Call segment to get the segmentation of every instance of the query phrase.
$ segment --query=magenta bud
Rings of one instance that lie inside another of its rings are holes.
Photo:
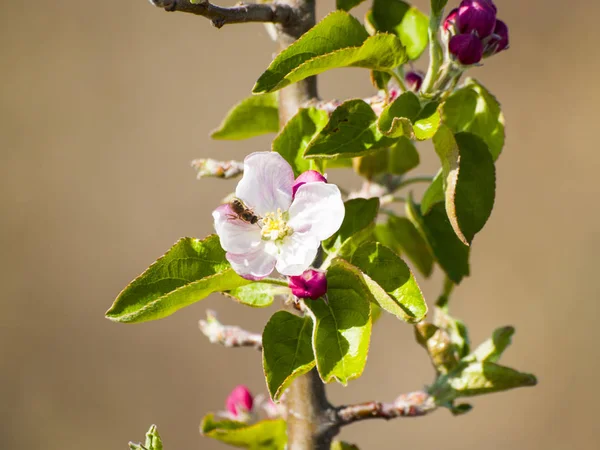
[[[490,0],[463,0],[458,10],[456,21],[457,27],[461,34],[472,33],[473,31],[477,32],[478,37],[482,39],[492,34],[494,30],[496,22],[496,13],[495,6]]]
[[[497,44],[496,53],[506,49],[509,44],[509,34],[507,25],[502,20],[497,20],[494,32],[495,35],[499,36],[500,39]]]
[[[239,385],[234,388],[227,398],[226,403],[226,408],[229,412],[229,413],[235,417],[242,415],[251,411],[253,406],[253,397],[248,388],[244,385]]]
[[[449,44],[449,52],[463,65],[470,65],[478,63],[482,59],[483,53],[483,45],[480,39],[475,34],[459,34],[461,35],[456,35],[451,38]]]
[[[451,11],[450,12],[446,18],[443,24],[443,30],[446,32],[453,30],[456,24],[456,20],[458,13],[458,8],[456,8]]]
[[[324,272],[313,269],[307,269],[302,275],[289,277],[288,284],[295,296],[299,298],[308,298],[315,300],[326,294],[327,290],[327,284],[326,273]]]
[[[406,73],[405,77],[405,81],[408,89],[409,89],[415,92],[419,91],[423,81],[424,77],[423,73],[415,71],[411,71]]]
[[[296,192],[300,186],[306,183],[311,182],[327,182],[326,178],[322,174],[317,171],[312,170],[308,170],[299,175],[296,179],[292,188],[293,197],[295,197]]]

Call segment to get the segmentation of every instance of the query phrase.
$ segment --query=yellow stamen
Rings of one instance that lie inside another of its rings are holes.
[[[262,220],[262,231],[261,231],[263,239],[270,240],[278,240],[285,237],[292,232],[291,228],[286,224],[287,214],[283,212],[278,207],[277,212],[266,213]]]

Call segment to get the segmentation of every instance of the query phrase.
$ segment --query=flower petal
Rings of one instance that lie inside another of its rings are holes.
[[[297,232],[302,233],[307,233],[321,241],[330,237],[340,228],[345,214],[345,207],[339,189],[336,185],[317,182],[313,182],[304,184],[298,188],[293,202],[289,210],[289,218],[288,225]]]
[[[269,212],[275,212],[279,207],[283,212],[289,208],[292,200],[292,187],[294,183],[294,174],[290,165],[281,155],[275,152],[256,152],[247,156],[244,161],[244,174],[236,188],[236,196],[242,200],[259,215],[263,216]]]
[[[229,204],[223,204],[213,211],[214,225],[216,231],[220,239],[221,246],[226,252],[240,253],[244,253],[252,250],[261,244],[261,232],[260,227],[256,224],[252,225],[238,218],[234,213]]]
[[[320,244],[319,240],[309,234],[298,233],[294,233],[284,240],[280,247],[280,251],[277,260],[276,268],[278,272],[284,275],[300,275],[311,265],[315,258]]]
[[[234,270],[237,274],[244,278],[252,280],[259,280],[269,275],[274,269],[276,262],[276,258],[265,251],[263,244],[252,251],[242,254],[226,253],[226,257]]]

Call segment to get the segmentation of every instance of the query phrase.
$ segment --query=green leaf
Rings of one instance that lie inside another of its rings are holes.
[[[419,206],[409,197],[407,204],[407,215],[429,246],[435,258],[448,276],[454,283],[459,284],[463,277],[469,275],[469,247],[463,244],[456,235],[450,223],[443,205],[437,202],[426,215],[422,215]]]
[[[163,446],[162,441],[157,429],[156,425],[152,425],[146,434],[146,437],[144,445],[140,444],[129,443],[130,450],[163,450]]]
[[[477,348],[472,354],[474,360],[482,362],[497,362],[507,347],[511,344],[512,336],[515,331],[514,327],[510,326],[499,328],[494,331],[492,337],[481,344]]]
[[[388,32],[396,34],[406,47],[407,55],[410,60],[417,60],[427,46],[428,42],[428,34],[429,18],[416,8],[401,0],[374,0],[372,10],[367,13],[366,21],[376,30],[382,32]]]
[[[522,373],[510,368],[498,365],[491,362],[476,362],[468,364],[462,364],[447,375],[440,377],[432,387],[430,391],[438,403],[444,403],[462,397],[466,397],[492,393],[520,387],[533,386],[537,384],[537,379],[533,374]]]
[[[407,61],[406,53],[401,41],[394,35],[381,34],[369,37],[367,32],[357,20],[344,11],[337,11],[330,14],[275,58],[269,67],[258,79],[253,89],[254,93],[272,92],[290,84],[331,69],[345,67],[360,67],[380,71],[389,71]]]
[[[329,120],[329,116],[326,111],[310,107],[312,108],[301,108],[285,125],[279,134],[272,143],[272,150],[278,152],[292,167],[296,177],[303,172],[311,169],[313,163],[303,157],[305,150],[310,142],[325,126]]]
[[[348,11],[363,2],[365,0],[336,0],[336,7],[339,11],[340,10]]]
[[[344,102],[334,110],[328,123],[310,143],[303,154],[305,158],[324,158],[361,156],[370,151],[390,147],[396,141],[382,135],[377,128],[377,116],[371,107],[364,100],[357,99]]]
[[[385,135],[391,137],[397,137],[405,136],[412,139],[414,135],[411,121],[417,117],[421,109],[421,105],[417,96],[412,92],[408,91],[403,93],[383,110],[378,120],[377,126],[380,132]]]
[[[379,209],[379,198],[373,198],[369,199],[358,198],[345,201],[345,214],[344,219],[340,228],[332,237],[323,242],[323,248],[330,254],[342,256],[350,256],[355,249],[367,238],[370,237],[370,233],[371,227],[374,227],[374,221],[377,216]]]
[[[277,402],[294,378],[308,372],[316,365],[311,342],[313,327],[311,319],[300,317],[285,311],[280,311],[275,313],[267,323],[263,332],[263,366],[268,388],[272,399]]]
[[[336,441],[338,440],[334,441],[333,442],[331,446],[331,450],[359,450],[359,449],[356,445],[352,444],[342,441]]]
[[[351,262],[365,274],[365,282],[378,305],[395,316],[410,323],[415,323],[421,321],[427,313],[427,307],[421,291],[414,277],[406,263],[390,249],[378,242],[368,242],[361,245],[353,254]]]
[[[497,100],[485,87],[473,79],[469,78],[461,89],[456,90],[445,102],[442,108],[442,121],[456,133],[464,131],[477,135],[485,141],[495,161],[499,156],[505,143],[505,132],[504,117]]]
[[[420,208],[423,215],[427,214],[436,203],[442,202],[445,200],[444,193],[444,185],[443,187],[444,179],[442,168],[436,175],[434,179],[425,192],[423,196]]]
[[[455,416],[457,416],[465,414],[471,411],[473,407],[471,404],[466,403],[462,403],[451,407],[450,412]]]
[[[334,261],[327,271],[328,290],[326,303],[323,299],[305,302],[309,314],[314,322],[312,341],[318,370],[323,381],[327,383],[336,380],[344,385],[350,380],[357,378],[362,374],[366,363],[372,326],[370,312],[369,292],[351,265],[340,259]]]
[[[283,419],[265,420],[249,425],[245,423],[229,420],[224,420],[216,421],[212,414],[208,414],[204,418],[200,427],[200,431],[203,435],[236,447],[246,448],[252,450],[284,450],[287,442],[286,428],[286,424]]]
[[[387,92],[388,88],[388,84],[392,76],[387,72],[371,71],[371,77],[370,75],[371,82],[378,90],[382,90]]]
[[[285,77],[294,70],[310,59],[331,53],[344,48],[360,46],[369,36],[367,32],[357,19],[344,11],[337,11],[328,15],[300,38],[280,53],[272,62],[266,71],[261,75],[253,89],[253,93],[260,93],[278,89],[280,84],[286,83]]]
[[[440,126],[441,122],[440,114],[438,110],[439,102],[432,101],[423,105],[423,107],[414,121],[414,130],[415,138],[420,141],[431,139],[435,134]]]
[[[387,171],[389,158],[388,149],[384,149],[359,157],[353,158],[353,168],[356,173],[370,181],[377,174]]]
[[[417,229],[411,221],[405,217],[400,217],[391,215],[384,226],[385,230],[381,227],[376,228],[376,235],[379,239],[382,233],[385,233],[385,239],[381,241],[386,245],[398,252],[405,254],[422,274],[427,277],[431,275],[433,268],[433,256],[427,244]]]
[[[255,95],[245,99],[236,105],[229,111],[219,127],[210,134],[213,139],[228,140],[241,140],[269,133],[276,133],[279,129],[278,96],[277,92],[261,95]]]
[[[255,282],[237,288],[225,293],[228,296],[245,305],[258,308],[262,308],[270,306],[273,303],[275,294],[281,293],[281,289],[288,289],[284,287],[275,286],[269,283]]]
[[[212,235],[203,240],[188,238],[181,239],[164,255],[149,267],[146,271],[133,281],[122,291],[106,314],[108,319],[118,322],[132,323],[149,321],[166,317],[180,309],[204,298],[214,292],[231,290],[251,283],[236,274],[225,258],[225,253],[220,245],[218,236]]]
[[[388,170],[391,174],[402,175],[418,166],[420,162],[420,156],[414,144],[407,138],[402,136],[394,146],[389,149]]]
[[[429,102],[422,106],[417,96],[412,92],[408,91],[401,95],[383,110],[378,120],[377,125],[378,129],[383,135],[394,138],[404,136],[410,139],[425,140],[430,139],[435,133],[440,125],[440,116],[438,110],[439,103],[435,102]]]
[[[468,133],[459,133],[454,135],[448,127],[444,126],[439,129],[434,138],[434,147],[442,163],[442,170],[445,181],[445,204],[448,217],[453,228],[460,240],[467,245],[471,243],[476,233],[482,229],[491,214],[493,207],[495,195],[495,170],[494,163],[485,143],[475,135]]]

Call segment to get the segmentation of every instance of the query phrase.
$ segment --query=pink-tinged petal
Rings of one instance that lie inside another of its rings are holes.
[[[276,263],[276,257],[266,252],[263,245],[261,245],[252,251],[241,254],[226,253],[226,257],[235,272],[242,277],[251,280],[256,281],[266,277],[273,271]]]
[[[306,183],[311,182],[327,182],[327,180],[322,174],[317,171],[311,170],[304,172],[297,177],[294,183],[292,194],[294,198],[296,192],[300,186]]]
[[[288,209],[292,200],[292,188],[294,181],[293,170],[287,161],[279,154],[275,152],[256,152],[247,156],[244,161],[244,174],[236,189],[236,196],[242,200],[259,215],[263,216],[269,212],[275,212],[279,207],[283,212]]]
[[[244,253],[252,250],[261,244],[261,231],[258,224],[250,224],[238,218],[231,209],[230,204],[223,204],[213,211],[214,225],[216,231],[220,239],[221,246],[225,251],[235,253]]]
[[[226,400],[226,407],[230,414],[236,417],[240,415],[251,411],[253,406],[253,397],[251,393],[248,388],[244,385],[237,385],[229,395]]]
[[[308,234],[294,233],[283,241],[280,247],[280,251],[277,260],[276,268],[279,273],[290,276],[301,275],[313,262],[317,254],[320,243],[320,241]]]
[[[293,276],[289,277],[288,284],[295,296],[299,298],[309,298],[315,300],[323,296],[327,291],[327,281],[325,272],[313,269],[309,269],[299,276]]]
[[[297,232],[311,235],[320,241],[328,238],[334,234],[340,227],[344,218],[345,210],[341,194],[338,187],[334,184],[316,183],[303,184],[298,190],[289,211],[289,218],[288,225]]]

